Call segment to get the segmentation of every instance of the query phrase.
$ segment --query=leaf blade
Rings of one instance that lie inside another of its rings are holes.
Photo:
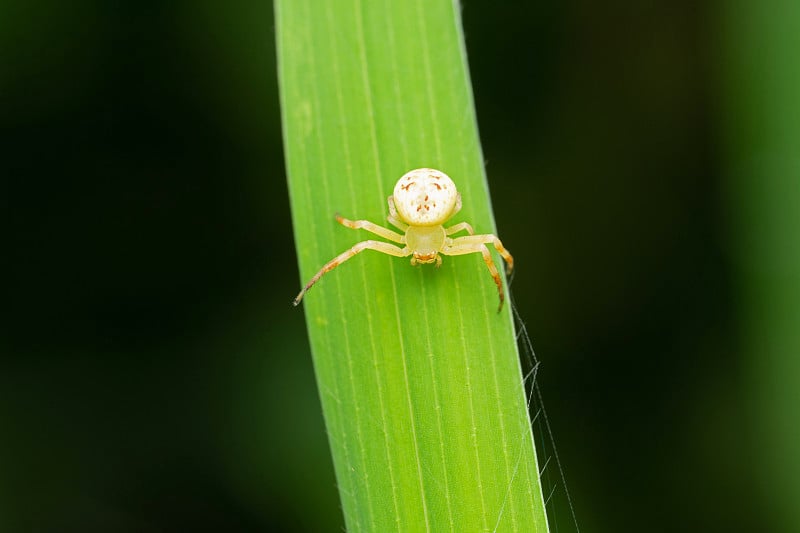
[[[316,372],[348,530],[458,531],[479,526],[484,530],[547,531],[511,316],[507,308],[497,315],[497,294],[480,256],[447,257],[441,269],[411,267],[403,260],[365,251],[327,275],[308,293],[304,302]],[[457,180],[465,208],[453,222],[469,220],[479,232],[495,232],[483,168],[457,6],[447,1],[382,2],[293,0],[276,2],[282,103],[289,187],[300,267],[304,281],[332,257],[367,236],[335,225],[332,213],[379,222],[386,216],[386,199],[398,177],[411,168],[429,166],[442,169]]]

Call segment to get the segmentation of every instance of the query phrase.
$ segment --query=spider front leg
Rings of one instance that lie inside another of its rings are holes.
[[[407,247],[402,249],[394,245],[378,241],[369,240],[360,242],[336,257],[323,266],[321,270],[313,276],[296,297],[293,302],[295,306],[298,306],[304,295],[324,274],[332,270],[344,262],[363,251],[369,249],[381,252],[390,255],[398,257],[405,257],[411,254]]]
[[[511,255],[503,245],[499,238],[491,234],[485,235],[472,235],[454,238],[451,245],[457,247],[467,244],[492,244],[505,261],[507,266],[506,271],[508,275],[513,271],[514,263],[513,257]]]
[[[504,292],[501,278],[495,266],[488,248],[484,244],[491,243],[504,259],[507,265],[507,272],[510,273],[513,269],[513,258],[510,253],[506,250],[499,239],[493,235],[469,235],[452,239],[440,253],[447,255],[464,255],[472,253],[481,253],[485,263],[497,287],[500,301],[498,309],[499,313],[504,303]]]
[[[477,243],[473,244],[452,245],[444,249],[441,253],[448,255],[464,255],[472,253],[481,253],[485,263],[498,289],[499,301],[498,313],[501,310],[504,302],[504,292],[501,278],[495,266],[488,248],[483,244]]]

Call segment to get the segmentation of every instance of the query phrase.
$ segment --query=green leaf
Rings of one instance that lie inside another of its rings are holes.
[[[800,61],[800,3],[795,1],[763,2],[721,3],[723,28],[721,72],[724,76],[722,110],[726,136],[723,144],[728,180],[727,187],[732,235],[731,248],[735,262],[735,277],[741,325],[736,336],[746,357],[742,371],[751,394],[748,400],[758,436],[759,454],[758,469],[760,488],[769,494],[769,511],[763,530],[800,532],[800,432],[796,429],[800,414],[800,239]]]
[[[548,531],[511,313],[507,306],[497,313],[498,294],[480,254],[444,258],[443,267],[413,266],[406,260],[366,250],[327,274],[308,292],[303,300],[319,389],[348,531]],[[451,222],[469,221],[478,233],[495,233],[479,141],[457,1],[277,0],[276,18],[284,139],[295,236],[303,284],[330,259],[372,234],[336,224],[334,214],[386,224],[387,200],[397,179],[411,168],[434,167],[453,177],[463,197],[463,209]],[[287,312],[291,312],[292,289],[287,287]],[[495,263],[502,272],[502,260],[494,254]]]

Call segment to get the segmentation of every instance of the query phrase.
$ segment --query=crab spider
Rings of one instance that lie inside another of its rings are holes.
[[[452,179],[440,170],[420,168],[408,172],[400,178],[394,188],[393,195],[388,197],[389,214],[387,221],[404,233],[400,234],[366,220],[348,220],[337,214],[335,219],[344,226],[353,229],[363,229],[402,246],[380,241],[370,240],[360,242],[330,261],[307,283],[294,300],[294,306],[298,305],[307,291],[325,274],[364,250],[373,250],[397,257],[411,256],[411,265],[436,263],[437,268],[443,263],[440,254],[450,256],[480,253],[498,289],[500,303],[498,310],[502,309],[504,294],[501,278],[495,266],[486,244],[492,244],[506,262],[508,274],[513,270],[513,258],[494,234],[475,235],[472,227],[465,221],[446,228],[442,225],[461,209],[461,198]],[[468,236],[454,237],[450,236],[461,231],[466,231]]]

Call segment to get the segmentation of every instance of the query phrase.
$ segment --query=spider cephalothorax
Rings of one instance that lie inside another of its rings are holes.
[[[394,188],[393,195],[388,198],[389,212],[387,219],[392,225],[403,231],[403,235],[366,220],[351,221],[336,214],[336,220],[344,226],[354,229],[364,229],[384,238],[405,246],[401,247],[386,242],[369,240],[360,242],[327,263],[305,286],[294,300],[294,305],[298,305],[307,290],[317,282],[320,277],[363,250],[370,249],[398,257],[411,256],[411,265],[435,263],[441,265],[441,255],[463,255],[471,253],[481,253],[498,289],[501,309],[504,299],[502,282],[486,244],[492,244],[506,262],[509,274],[513,268],[513,258],[494,234],[475,235],[471,226],[465,221],[446,228],[444,224],[461,209],[461,198],[452,179],[440,170],[422,168],[408,171],[400,178]],[[466,231],[469,235],[458,237],[450,237],[460,231]]]

